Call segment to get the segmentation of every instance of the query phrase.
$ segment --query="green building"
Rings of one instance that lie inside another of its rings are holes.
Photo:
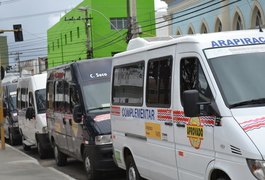
[[[48,30],[48,68],[83,59],[106,57],[112,56],[116,53],[125,51],[127,46],[127,40],[131,38],[133,33],[143,37],[150,37],[155,36],[155,21],[154,0],[85,0],[59,20],[60,21]],[[127,17],[136,17],[136,24],[132,19]],[[131,1],[135,1],[135,7]]]

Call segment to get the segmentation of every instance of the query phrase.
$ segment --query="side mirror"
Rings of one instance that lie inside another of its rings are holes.
[[[27,108],[26,113],[26,117],[25,115],[26,119],[32,120],[31,119],[35,118],[35,112],[33,108],[32,107],[28,107],[30,108]]]
[[[73,115],[74,121],[77,123],[81,123],[82,119],[82,112],[81,105],[76,105],[74,106]]]
[[[190,117],[197,117],[199,114],[199,109],[198,104],[199,98],[199,94],[197,90],[187,90],[183,92],[183,100],[184,112],[185,116]]]

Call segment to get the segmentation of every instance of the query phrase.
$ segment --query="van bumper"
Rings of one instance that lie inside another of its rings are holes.
[[[119,170],[119,169],[114,162],[113,157],[113,148],[112,144],[108,144],[106,145],[86,145],[85,148],[88,152],[90,160],[93,162],[95,170],[100,171],[112,171]]]

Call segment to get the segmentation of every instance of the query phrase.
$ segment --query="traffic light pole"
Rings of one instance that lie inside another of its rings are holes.
[[[2,78],[4,77],[1,77],[0,80],[0,123],[1,139],[1,149],[4,150],[5,148],[5,140],[4,125],[3,127],[4,123],[3,108],[3,93],[2,82]],[[1,57],[1,53],[0,56],[0,68],[1,66],[1,61],[2,63]]]

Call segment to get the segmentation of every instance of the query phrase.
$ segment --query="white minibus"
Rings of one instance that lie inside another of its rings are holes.
[[[117,165],[127,171],[127,179],[136,180],[143,178],[155,180],[171,180],[175,179],[182,180],[246,180],[265,179],[265,145],[264,141],[265,133],[265,33],[261,30],[244,30],[238,31],[190,35],[173,38],[147,39],[139,38],[134,39],[129,42],[127,51],[115,55],[112,66],[111,121],[114,155]]]
[[[22,138],[22,142],[24,150],[28,150],[32,147],[37,146],[40,158],[44,158],[48,156],[52,150],[50,143],[47,129],[46,114],[46,90],[47,72],[42,74],[37,74],[32,76],[28,76],[22,77],[18,80],[17,91],[17,104],[18,118],[19,128]]]

